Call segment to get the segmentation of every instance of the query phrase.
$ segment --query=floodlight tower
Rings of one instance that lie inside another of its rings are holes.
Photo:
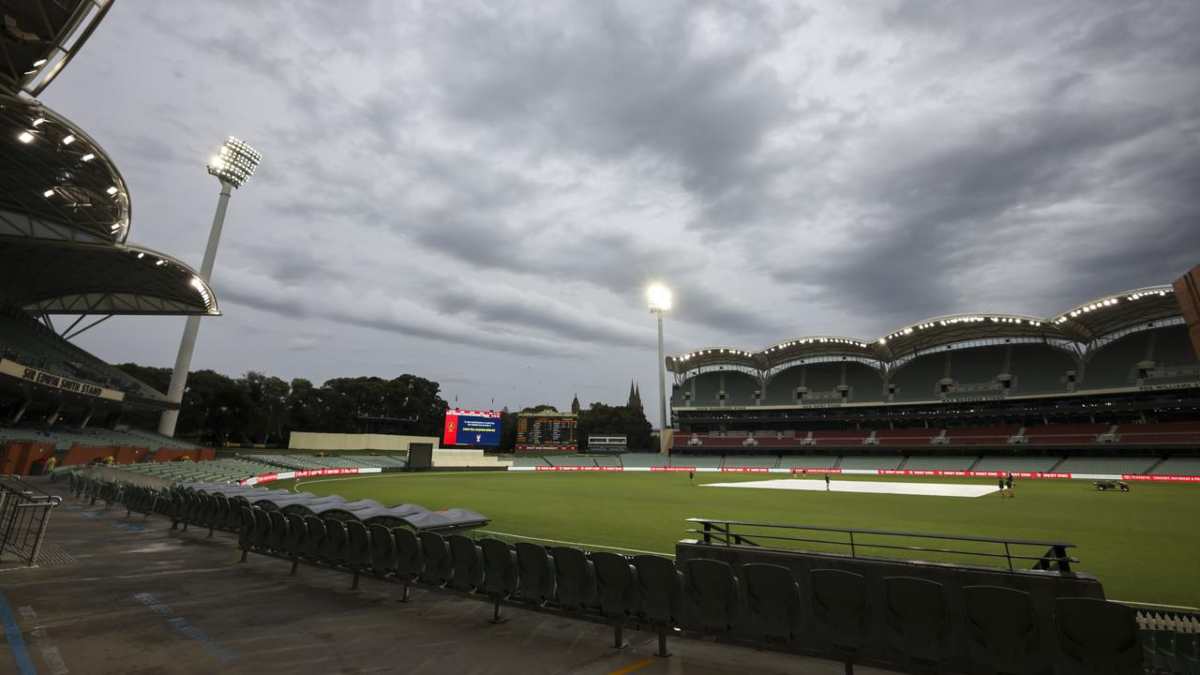
[[[219,180],[221,189],[199,275],[207,284],[210,280],[228,205],[233,189],[241,187],[254,173],[262,157],[254,148],[231,135],[225,142],[218,153],[212,157],[207,166],[208,173]],[[200,316],[193,315],[188,317],[167,395],[168,403],[181,404],[200,324]],[[159,433],[169,437],[174,435],[179,413],[178,408],[164,412],[160,418]]]
[[[672,308],[672,291],[662,283],[654,282],[646,290],[646,296],[650,312],[656,315],[657,323],[658,348],[656,369],[658,374],[660,419],[660,453],[664,450],[666,446],[667,428],[669,424],[667,413],[665,390],[665,364],[663,344],[663,315]]]

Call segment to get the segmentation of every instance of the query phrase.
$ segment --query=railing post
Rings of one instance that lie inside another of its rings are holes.
[[[702,533],[704,544],[711,544],[711,522],[707,521],[704,521],[703,526],[703,533]]]
[[[1014,570],[1012,561],[1011,557],[1010,544],[1007,540],[1004,543],[1005,554],[1009,570],[1012,571]]]
[[[850,544],[851,554],[851,558],[856,558],[856,549],[854,535],[854,530],[848,530]]]

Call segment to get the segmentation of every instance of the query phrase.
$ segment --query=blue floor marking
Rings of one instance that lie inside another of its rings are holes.
[[[3,623],[5,635],[20,675],[36,675],[37,672],[26,648],[21,629],[17,623],[4,594],[0,592],[0,623]]]

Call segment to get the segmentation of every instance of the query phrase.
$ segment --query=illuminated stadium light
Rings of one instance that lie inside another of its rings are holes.
[[[73,134],[69,134],[63,138],[62,137],[61,143],[64,145],[69,145],[73,143],[76,139],[76,138]]]
[[[33,62],[32,66],[35,68],[40,67],[46,64],[47,63],[47,59],[43,58]]]
[[[646,290],[646,297],[650,312],[656,315],[657,323],[657,355],[656,368],[659,384],[660,432],[659,441],[660,445],[659,452],[667,452],[668,435],[665,430],[671,424],[667,414],[665,385],[665,372],[666,364],[664,356],[663,339],[663,315],[672,308],[672,292],[668,287],[658,281],[649,285]]]
[[[261,154],[248,144],[235,137],[229,136],[219,151],[209,162],[206,167],[209,174],[218,178],[221,188],[198,278],[201,285],[208,283],[211,277],[227,210],[233,189],[240,188],[254,173],[262,158]],[[200,325],[200,316],[193,315],[188,317],[167,393],[167,402],[181,404]],[[179,410],[165,410],[160,418],[159,433],[168,437],[174,436]]]
[[[670,311],[672,307],[672,293],[670,289],[661,283],[652,283],[646,290],[646,296],[649,307],[652,312]]]
[[[28,131],[24,131],[17,136],[18,140],[23,143],[27,144],[32,142],[35,138],[32,133]]]
[[[50,198],[51,197],[55,194],[55,190],[53,189],[48,189],[43,192],[43,196],[46,198]]]
[[[95,153],[87,153],[81,157],[81,161],[85,162],[89,162],[95,159]]]
[[[111,196],[117,194],[119,190],[118,189],[118,188],[114,186],[109,186],[111,187],[107,188],[106,193]]]
[[[228,182],[235,188],[240,188],[254,173],[263,156],[249,145],[231,135],[226,141],[218,153],[212,157],[207,167],[209,173],[224,182]]]
[[[35,129],[46,121],[45,117],[40,117],[33,120],[32,125]]]

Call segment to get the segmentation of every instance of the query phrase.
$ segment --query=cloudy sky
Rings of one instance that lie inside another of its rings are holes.
[[[753,349],[811,333],[871,338],[931,315],[980,310],[1048,314],[1108,292],[1169,281],[1200,259],[1200,8],[1196,1],[1011,3],[920,0],[910,3],[600,2],[167,2],[122,0],[43,99],[89,131],[112,154],[131,186],[134,241],[199,264],[218,187],[202,165],[228,133],[253,143],[266,155],[259,174],[234,197],[213,280],[225,316],[204,321],[193,366],[237,375],[253,368],[290,378],[415,373],[441,382],[449,400],[472,406],[623,399],[633,377],[653,400],[655,325],[642,300],[645,283],[659,278],[676,289],[678,309],[668,317],[668,352],[723,344]],[[125,318],[105,323],[80,340],[105,359],[171,365],[183,320]]]

